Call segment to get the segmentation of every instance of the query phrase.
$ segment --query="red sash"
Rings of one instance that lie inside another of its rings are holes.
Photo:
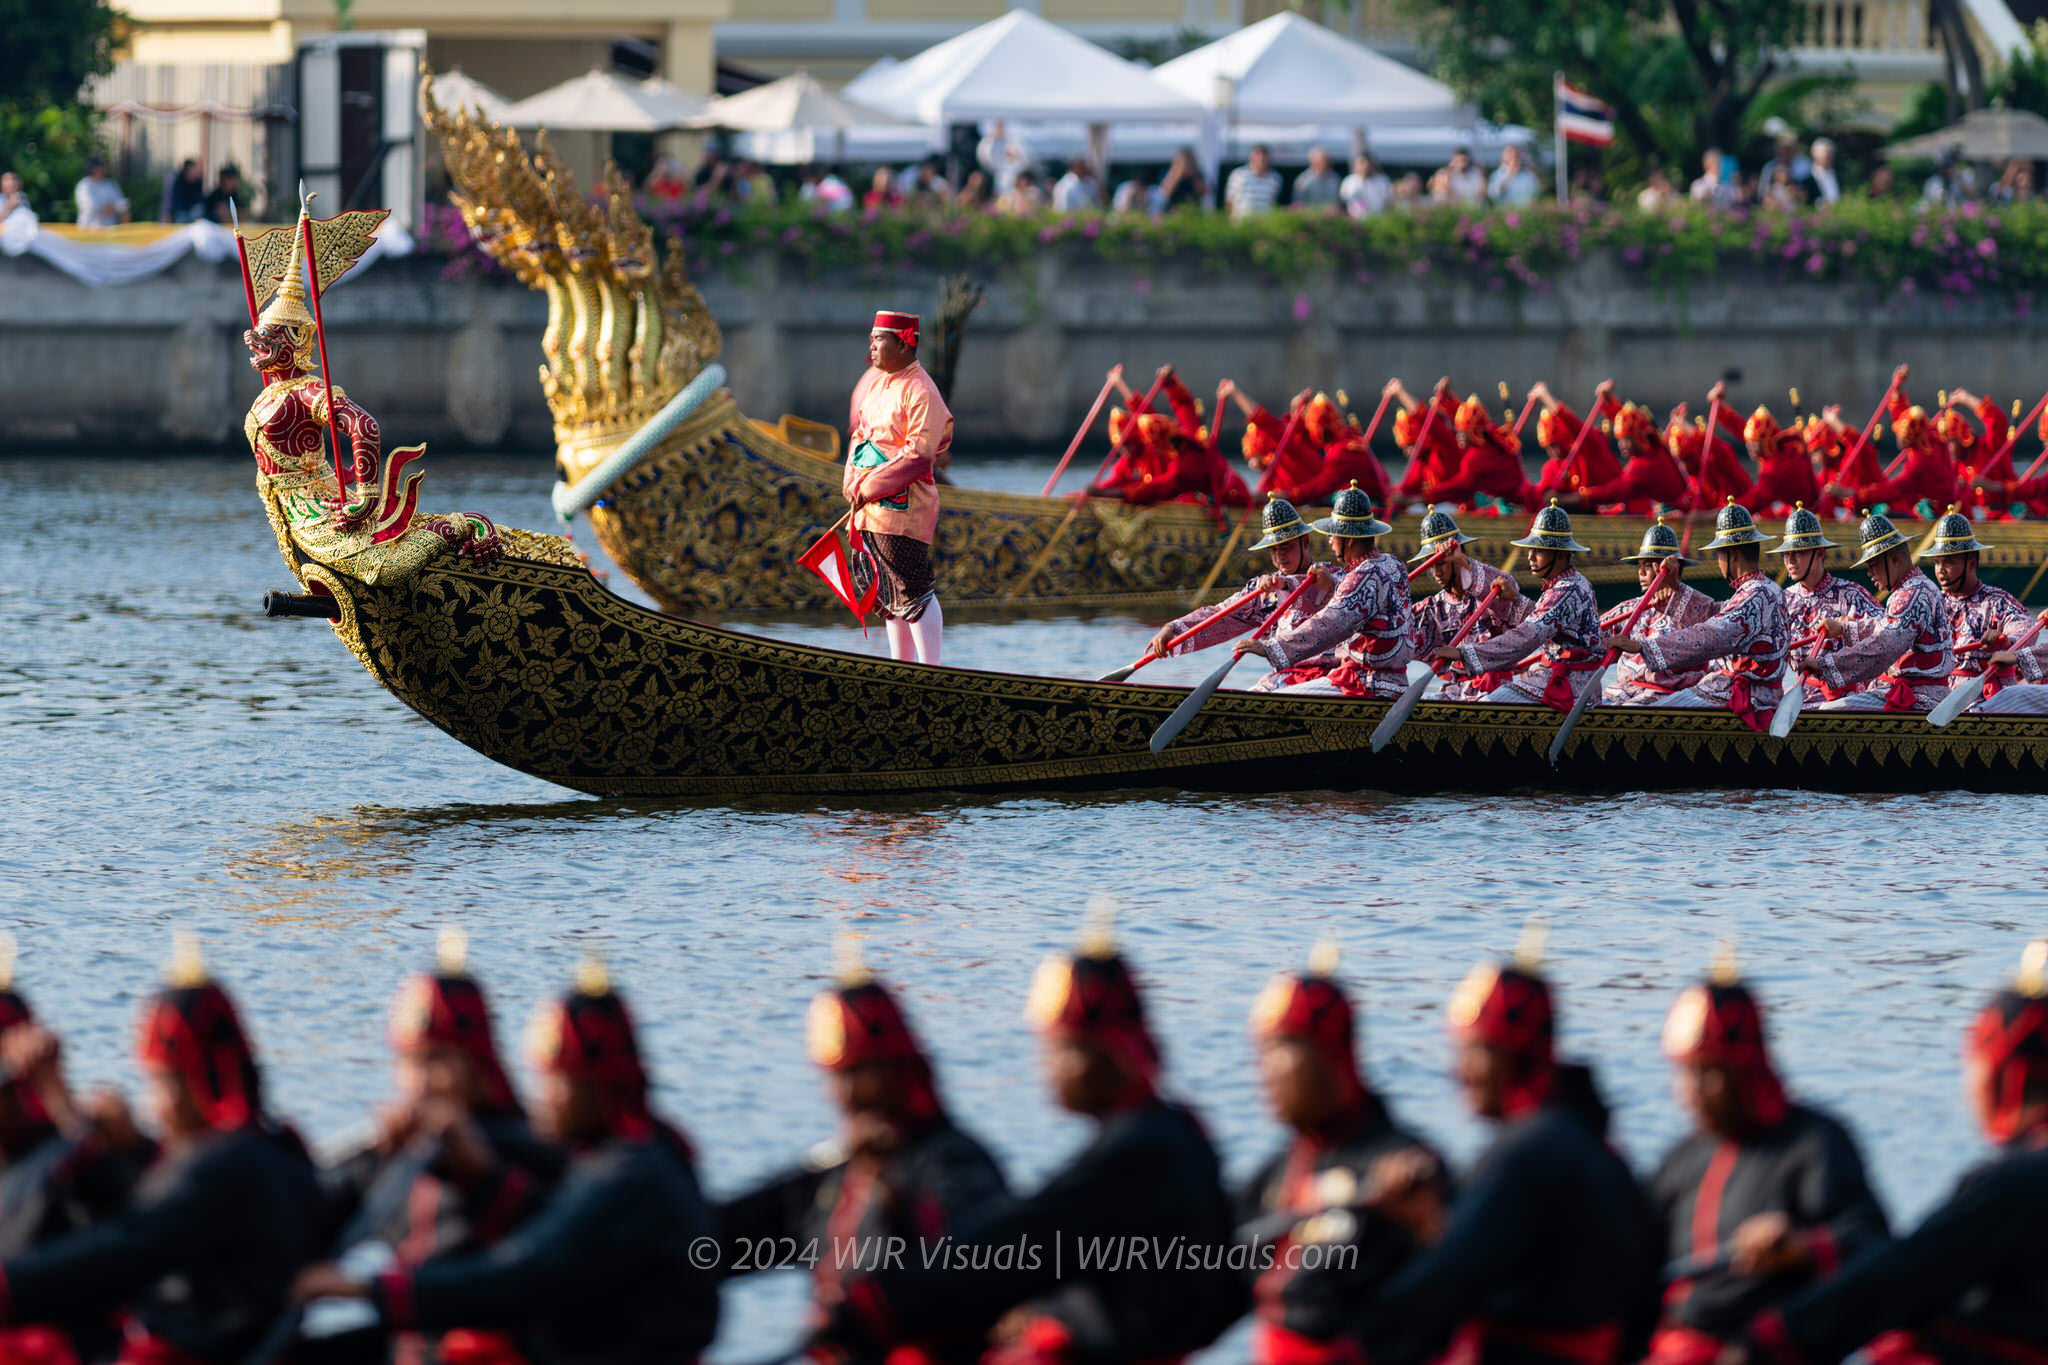
[[[510,1334],[456,1328],[443,1334],[438,1344],[438,1356],[443,1365],[526,1365]]]
[[[1306,1336],[1278,1324],[1260,1320],[1254,1328],[1251,1356],[1254,1365],[1367,1365],[1362,1350],[1356,1340],[1347,1336],[1325,1339]]]
[[[1576,702],[1578,691],[1571,683],[1572,675],[1599,670],[1602,660],[1597,656],[1584,655],[1576,659],[1565,657],[1552,662],[1550,676],[1539,699],[1553,710],[1561,714],[1568,713]]]
[[[56,1328],[44,1325],[26,1325],[0,1329],[0,1365],[79,1365],[77,1353],[67,1334]]]
[[[1911,712],[1920,711],[1915,690],[1920,685],[1935,685],[1936,680],[1924,677],[1917,683],[1906,680],[1900,670],[1911,668],[1925,671],[1933,668],[1939,661],[1941,656],[1933,652],[1910,651],[1882,676],[1891,683],[1885,694],[1885,710]]]
[[[1752,703],[1752,688],[1763,680],[1763,666],[1750,659],[1743,659],[1725,671],[1731,681],[1730,692],[1726,704],[1752,733],[1764,733],[1768,723],[1765,711]],[[1787,671],[1784,684],[1789,687],[1795,681]]]
[[[1687,1326],[1660,1327],[1653,1335],[1644,1365],[1712,1365],[1725,1345],[1720,1339]]]

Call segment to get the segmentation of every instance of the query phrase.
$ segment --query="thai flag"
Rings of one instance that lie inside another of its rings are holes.
[[[1556,125],[1559,133],[1567,141],[1598,147],[1608,146],[1614,141],[1614,126],[1611,106],[1573,87],[1559,76],[1554,83]]]

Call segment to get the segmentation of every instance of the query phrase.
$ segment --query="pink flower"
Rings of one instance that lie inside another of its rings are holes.
[[[1807,272],[1811,275],[1817,276],[1823,273],[1826,267],[1826,260],[1820,252],[1816,251],[1807,258],[1806,265]]]
[[[1304,292],[1298,292],[1293,300],[1292,311],[1293,317],[1298,321],[1305,321],[1311,316],[1312,308],[1308,295]]]
[[[1975,247],[1976,253],[1981,257],[1987,260],[1995,258],[1997,254],[1997,245],[1994,239],[1986,237],[1979,239]]]

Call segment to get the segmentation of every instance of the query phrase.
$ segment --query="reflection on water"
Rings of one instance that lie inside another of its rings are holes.
[[[1978,1147],[1957,1100],[1957,1050],[1967,1014],[2047,923],[2040,908],[2048,800],[1933,792],[1846,797],[1772,792],[1687,792],[1606,800],[1527,793],[1450,798],[1314,793],[1225,796],[1156,790],[1107,795],[663,802],[591,800],[494,766],[417,719],[367,677],[319,622],[261,619],[261,592],[288,584],[241,460],[136,461],[0,461],[22,534],[0,541],[0,747],[9,789],[0,827],[0,877],[29,995],[64,1031],[78,1080],[126,1079],[135,996],[156,977],[169,924],[195,924],[218,971],[243,994],[282,1107],[318,1134],[355,1122],[386,1089],[383,1013],[400,975],[429,961],[438,925],[463,922],[507,1040],[586,947],[604,952],[642,1019],[664,1106],[696,1136],[713,1190],[733,1191],[829,1131],[829,1114],[802,1049],[802,1010],[827,970],[834,931],[853,927],[932,1039],[949,1101],[1026,1182],[1059,1159],[1081,1132],[1043,1100],[1020,1011],[1035,961],[1072,937],[1085,899],[1102,890],[1123,902],[1120,933],[1149,986],[1176,1085],[1198,1104],[1240,1174],[1276,1140],[1259,1107],[1244,1016],[1266,976],[1334,933],[1362,995],[1364,1055],[1404,1115],[1466,1154],[1479,1140],[1446,1079],[1441,1004],[1475,957],[1507,949],[1529,912],[1548,913],[1566,1048],[1596,1059],[1626,1148],[1646,1165],[1679,1130],[1656,1040],[1669,999],[1730,933],[1773,1008],[1772,1029],[1796,1093],[1846,1113],[1895,1212],[1923,1209]],[[1135,656],[1157,623],[1114,616],[967,623],[948,630],[948,658],[966,665],[1094,676]],[[433,462],[424,505],[481,510],[511,525],[549,526],[543,460]],[[719,1354],[756,1357],[792,1339],[794,1288],[741,1293]],[[853,628],[820,621],[775,624],[767,634],[879,651]],[[1193,681],[1211,666],[1199,657],[1160,665],[1161,680]],[[1020,461],[986,476],[1021,487],[1039,465]]]

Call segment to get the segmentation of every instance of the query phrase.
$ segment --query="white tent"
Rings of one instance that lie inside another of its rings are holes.
[[[716,99],[689,126],[701,128],[722,128],[743,132],[783,132],[803,130],[843,130],[865,126],[896,125],[908,122],[830,91],[804,70],[746,91]]]
[[[476,110],[492,121],[502,123],[512,106],[511,102],[480,82],[466,75],[459,66],[432,76],[432,90],[435,101],[444,109],[465,111]]]
[[[1194,121],[1205,115],[1201,104],[1161,85],[1153,74],[1032,13],[1016,9],[879,73],[863,73],[856,98],[897,115],[935,126],[990,120],[1042,121],[1060,120],[1099,125],[1167,120]]]
[[[657,132],[678,128],[705,110],[709,100],[689,93],[660,78],[636,80],[613,73],[594,70],[512,104],[504,121],[510,126],[564,131]]]
[[[1159,66],[1152,75],[1175,92],[1239,123],[1349,125],[1371,130],[1384,126],[1471,125],[1477,117],[1445,84],[1286,10]]]

